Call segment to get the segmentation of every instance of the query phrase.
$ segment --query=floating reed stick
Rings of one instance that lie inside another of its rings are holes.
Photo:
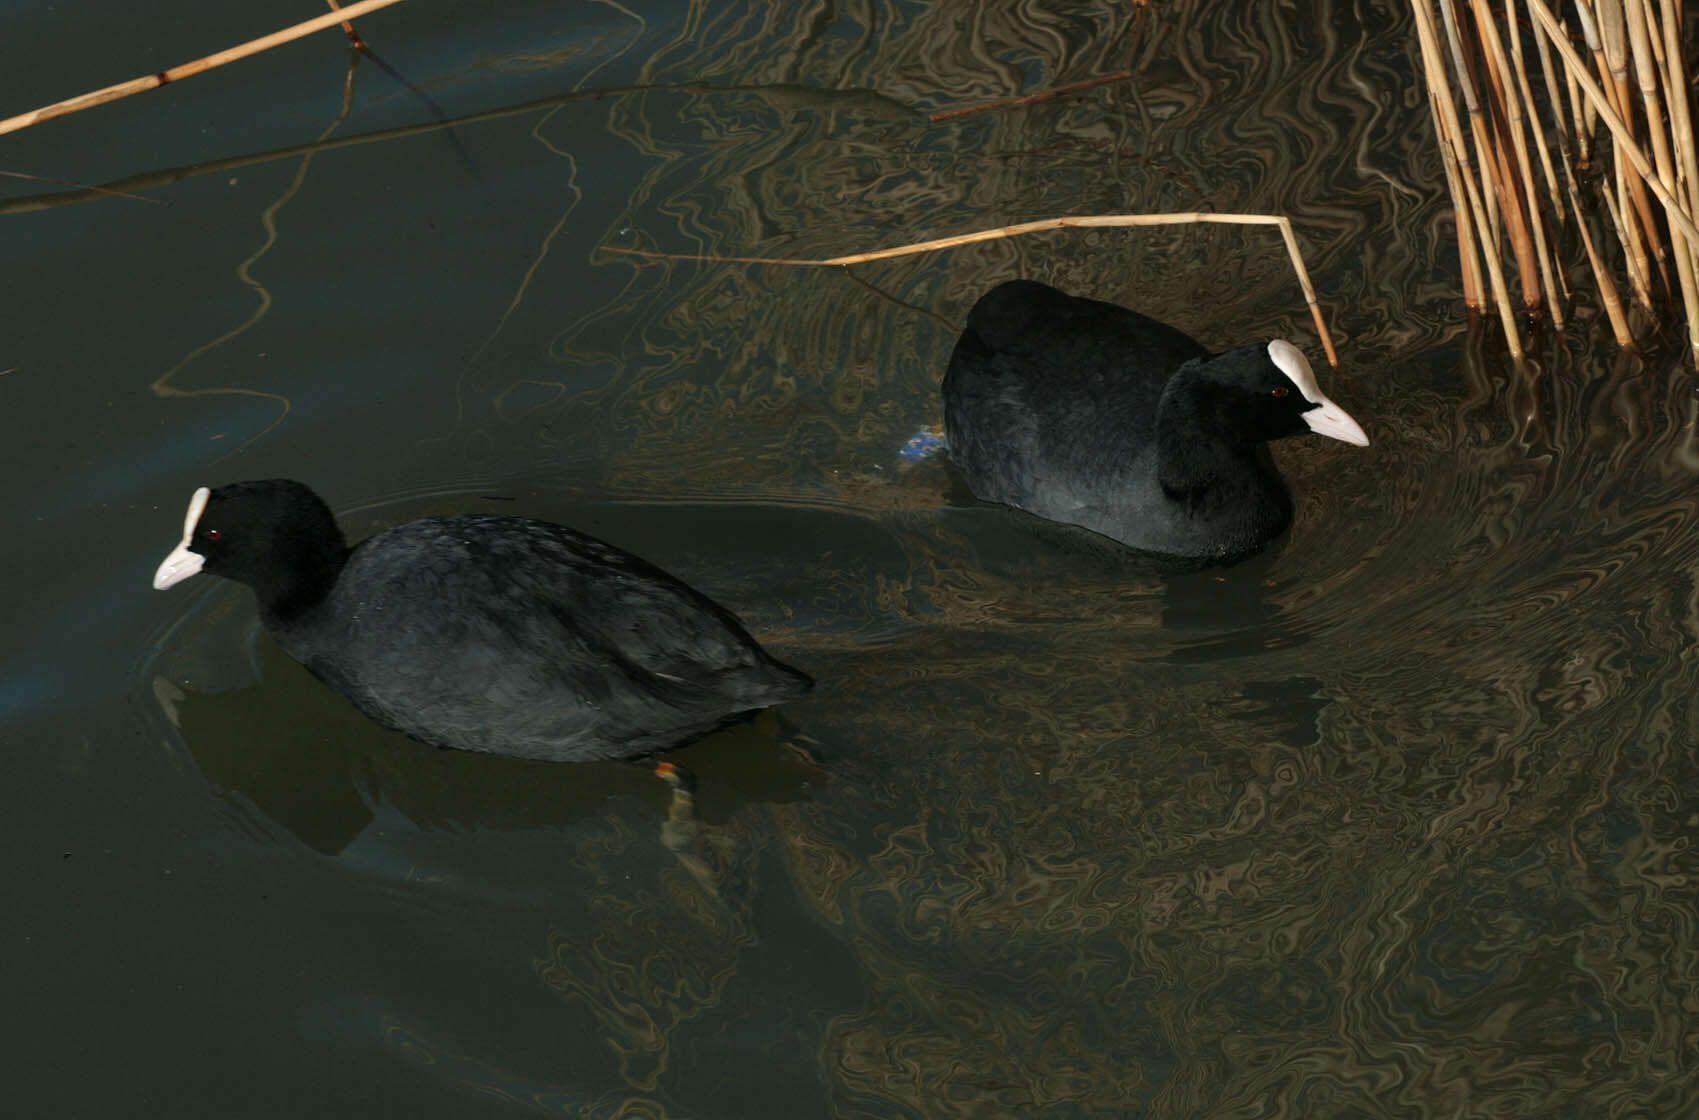
[[[1289,220],[1283,215],[1194,212],[1160,214],[1092,215],[1046,219],[877,250],[820,259],[684,254],[605,246],[600,247],[608,252],[659,259],[817,267],[845,266],[952,248],[975,243],[1064,228],[1116,228],[1192,224],[1269,225],[1278,226],[1330,365],[1337,370],[1340,364]]]
[[[1485,265],[1513,355],[1522,349],[1502,278],[1501,257],[1515,261],[1524,313],[1537,315],[1547,308],[1558,326],[1569,289],[1552,242],[1573,214],[1602,303],[1620,344],[1633,341],[1606,247],[1595,241],[1590,216],[1604,215],[1619,244],[1619,266],[1638,302],[1650,312],[1660,294],[1679,292],[1695,363],[1699,362],[1699,163],[1693,139],[1691,93],[1680,40],[1683,14],[1678,0],[1570,0],[1582,40],[1580,49],[1547,0],[1526,0],[1532,24],[1521,21],[1518,0],[1468,0],[1473,21],[1458,19],[1455,0],[1412,0],[1436,129],[1457,219],[1465,298],[1471,307],[1481,307],[1479,276]],[[1577,171],[1586,167],[1598,143],[1591,131],[1602,122],[1609,135],[1610,165],[1592,198],[1583,200]],[[1544,103],[1535,102],[1524,51],[1525,34],[1533,34],[1544,83]],[[1468,134],[1449,92],[1459,88],[1468,114]]]
[[[340,26],[354,48],[364,53],[368,49],[350,20],[344,18]],[[342,6],[339,0],[326,0],[327,4],[333,11],[342,12]]]
[[[106,87],[5,119],[0,121],[0,135],[16,131],[62,116],[153,89],[259,53],[326,28],[347,23],[358,16],[401,2],[401,0],[361,0],[359,2],[211,55],[156,73]]]

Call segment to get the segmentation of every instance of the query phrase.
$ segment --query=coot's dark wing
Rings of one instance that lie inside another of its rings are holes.
[[[1095,384],[1102,376],[1114,376],[1124,394],[1158,393],[1170,374],[1187,360],[1210,357],[1210,351],[1181,330],[1122,306],[1074,296],[1038,282],[1016,279],[997,286],[980,299],[971,310],[964,334],[973,334],[988,351],[1015,359],[1042,360],[1046,384],[1077,377],[1084,384]]]
[[[1150,473],[1138,463],[1154,443],[1157,406],[1170,375],[1186,362],[1209,355],[1207,350],[1180,330],[1113,304],[1074,297],[1034,281],[1009,281],[991,290],[975,306],[954,351],[942,387],[950,454],[979,496],[1066,520],[1069,509],[1108,502],[1128,485],[1129,474]]]
[[[808,678],[768,658],[731,615],[704,596],[636,557],[561,526],[518,518],[462,517],[415,521],[374,537],[354,551],[337,590],[345,623],[341,661],[351,680],[332,681],[372,715],[419,738],[444,745],[545,758],[613,757],[662,746],[738,713],[766,706],[805,691]]]

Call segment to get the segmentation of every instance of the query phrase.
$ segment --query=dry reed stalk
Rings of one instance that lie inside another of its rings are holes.
[[[1469,133],[1473,143],[1473,150],[1466,163],[1471,178],[1478,172],[1482,188],[1481,193],[1485,205],[1486,227],[1490,232],[1492,244],[1502,237],[1501,218],[1497,207],[1498,189],[1486,189],[1496,167],[1496,159],[1490,154],[1491,140],[1478,92],[1463,51],[1460,34],[1455,18],[1453,0],[1438,0],[1458,85],[1463,94],[1465,107],[1470,124]]]
[[[1463,176],[1465,172],[1459,163],[1457,142],[1447,120],[1456,121],[1455,106],[1450,93],[1448,75],[1442,70],[1437,73],[1430,71],[1427,84],[1428,100],[1450,193],[1454,200],[1464,197]],[[1453,214],[1458,236],[1463,288],[1466,306],[1472,309],[1484,308],[1486,304],[1476,257],[1476,242],[1472,213],[1467,206],[1454,206]],[[1426,68],[1426,52],[1424,46],[1424,64]]]
[[[1577,148],[1577,156],[1571,156],[1569,122],[1573,118],[1578,143],[1583,140],[1580,128],[1577,88],[1564,72],[1564,83],[1560,86],[1555,75],[1545,37],[1535,33],[1534,38],[1551,108],[1556,125],[1556,139],[1559,150],[1559,159],[1563,168],[1565,189],[1583,236],[1594,273],[1598,276],[1600,258],[1587,230],[1584,213],[1578,209],[1578,193],[1572,168],[1585,165],[1587,156],[1585,146]],[[1609,306],[1609,301],[1617,298],[1615,284],[1607,279],[1600,290],[1608,290],[1608,304],[1613,324],[1626,321],[1619,303]],[[1560,95],[1560,89],[1570,93],[1567,103]],[[1527,103],[1533,104],[1531,96]]]
[[[1682,54],[1680,38],[1681,12],[1675,0],[1661,0],[1661,20],[1664,42],[1667,99],[1671,109],[1672,140],[1681,160],[1678,181],[1686,180],[1687,201],[1692,213],[1699,214],[1699,145],[1695,144],[1689,101],[1685,94],[1687,88],[1682,66]]]
[[[1278,226],[1331,367],[1339,369],[1339,361],[1289,220],[1283,215],[1189,212],[1161,214],[1094,215],[1045,219],[877,250],[821,259],[727,256],[712,254],[683,254],[607,246],[601,246],[605,251],[648,258],[726,263],[744,263],[807,267],[839,267],[958,247],[964,245],[1065,228],[1120,228],[1191,224],[1268,225]]]
[[[1514,357],[1521,360],[1523,351],[1501,266],[1493,246],[1497,243],[1496,232],[1486,216],[1485,207],[1473,176],[1469,172],[1470,164],[1454,102],[1450,95],[1437,27],[1428,0],[1415,0],[1413,7],[1417,17],[1418,35],[1431,90],[1436,93],[1446,120],[1445,133],[1455,149],[1460,167],[1459,178],[1477,229],[1483,232],[1479,246],[1487,271],[1507,342]]]
[[[0,135],[16,131],[62,116],[153,89],[253,55],[376,10],[401,2],[401,0],[361,0],[346,8],[331,12],[211,55],[150,75],[106,87],[5,119],[0,121]]]
[[[1531,106],[1535,104],[1527,71],[1519,25],[1518,10],[1516,0],[1507,0],[1507,23],[1512,32],[1510,36],[1512,60],[1522,104]],[[1566,214],[1543,130],[1539,126],[1538,118],[1530,111],[1527,121],[1534,138],[1552,210],[1560,224]],[[1561,109],[1556,112],[1557,120],[1562,121]],[[1553,88],[1553,108],[1558,106]],[[1558,271],[1558,280],[1562,283],[1562,272]]]
[[[1673,194],[1675,187],[1674,166],[1659,87],[1659,63],[1652,53],[1651,38],[1646,19],[1647,13],[1639,0],[1629,0],[1627,17],[1629,41],[1644,115],[1653,144],[1653,154],[1659,177]]]
[[[1616,284],[1593,239],[1587,215],[1582,206],[1574,170],[1576,165],[1570,149],[1562,104],[1557,95],[1557,85],[1544,35],[1534,36],[1558,129],[1556,136],[1566,192],[1588,260],[1617,343],[1625,347],[1632,345],[1632,335]],[[1578,103],[1574,92],[1577,88],[1568,80],[1566,72],[1566,87],[1572,91],[1570,105],[1572,112]]]
[[[1550,54],[1543,37],[1536,34],[1534,38],[1541,65],[1541,70],[1557,132],[1556,138],[1560,147],[1566,149],[1570,130],[1570,119],[1574,119],[1578,128],[1579,121],[1575,114],[1573,97],[1567,102],[1560,95],[1560,90],[1551,63]],[[1521,38],[1519,34],[1514,38],[1519,42]],[[1529,104],[1533,103],[1530,97]]]
[[[1629,34],[1623,0],[1598,0],[1601,17],[1601,30],[1615,98],[1613,105],[1621,118],[1631,126],[1634,119],[1633,103],[1628,72]],[[1663,290],[1670,291],[1664,243],[1657,236],[1657,226],[1645,185],[1639,178],[1629,177],[1624,173],[1638,219],[1638,229],[1643,239],[1642,246],[1650,246],[1652,259],[1656,261]],[[1647,118],[1648,129],[1657,134],[1656,118]],[[1627,5],[1638,6],[1640,0],[1626,0]]]
[[[1453,211],[1458,238],[1463,290],[1466,306],[1472,309],[1484,308],[1486,304],[1476,252],[1476,242],[1471,212],[1467,206],[1458,206]],[[1464,191],[1453,145],[1437,102],[1437,97],[1430,85],[1429,103],[1440,145],[1442,161],[1452,199],[1463,197]]]
[[[1651,14],[1640,0],[1627,0],[1628,37],[1644,114],[1653,144],[1653,154],[1659,178],[1666,189],[1679,198],[1681,194],[1660,92],[1661,64],[1654,51],[1648,19]],[[1699,343],[1699,293],[1695,286],[1696,277],[1690,244],[1680,230],[1672,225],[1669,231],[1683,307],[1688,319],[1691,341]]]
[[[1603,41],[1589,0],[1574,0],[1574,6],[1581,29],[1582,38],[1595,65],[1601,74],[1608,74],[1608,65],[1603,55]]]
[[[1658,19],[1658,13],[1656,8],[1657,0],[1640,0],[1639,9],[1641,13],[1642,22],[1649,28],[1656,26]],[[1665,62],[1662,45],[1657,36],[1648,35],[1649,42],[1658,66],[1662,67]]]
[[[1486,60],[1489,79],[1497,108],[1494,125],[1503,122],[1498,146],[1500,175],[1495,185],[1506,192],[1501,204],[1515,219],[1508,223],[1522,283],[1525,306],[1534,311],[1549,303],[1555,324],[1561,325],[1562,316],[1540,214],[1531,162],[1527,149],[1521,105],[1511,81],[1511,69],[1493,19],[1485,4],[1474,4],[1473,9]],[[1508,131],[1519,174],[1513,175],[1504,158],[1503,133]],[[1524,191],[1520,203],[1513,194],[1512,181],[1519,178]]]
[[[1620,191],[1615,193],[1608,189],[1601,191],[1600,195],[1620,243],[1626,246],[1631,235],[1632,212],[1622,204]],[[1650,277],[1646,271],[1647,263],[1643,255],[1625,252],[1624,265],[1631,285],[1644,306],[1651,307],[1647,296],[1650,291]]]
[[[1580,87],[1567,67],[1563,67],[1564,80],[1573,119],[1579,159],[1578,167],[1585,168],[1591,165],[1591,143],[1593,119],[1591,112],[1580,93]],[[1543,43],[1545,38],[1536,35],[1537,40]]]
[[[1587,93],[1616,140],[1617,151],[1628,158],[1663,204],[1672,232],[1679,231],[1688,245],[1694,245],[1696,232],[1691,214],[1682,211],[1679,197],[1654,176],[1644,154],[1636,144],[1621,120],[1609,111],[1603,89],[1595,85],[1572,47],[1560,33],[1558,22],[1541,0],[1529,0],[1541,26],[1565,62],[1566,70]],[[1699,363],[1699,337],[1696,333],[1696,324],[1689,313],[1689,336],[1694,344],[1694,359]],[[1669,38],[1667,26],[1668,60],[1680,61],[1679,41]],[[1672,104],[1679,102],[1685,110],[1685,97],[1673,97]],[[1612,206],[1612,218],[1618,221],[1616,207]]]
[[[1691,96],[1681,52],[1682,11],[1678,0],[1570,0],[1580,27],[1579,42],[1553,12],[1552,0],[1527,0],[1546,98],[1536,103],[1517,0],[1468,0],[1472,24],[1458,14],[1459,0],[1412,0],[1435,128],[1457,217],[1465,297],[1473,308],[1481,271],[1474,252],[1482,252],[1511,351],[1520,354],[1500,261],[1513,254],[1528,310],[1550,301],[1554,323],[1560,324],[1568,289],[1550,234],[1572,211],[1607,315],[1619,342],[1630,343],[1628,319],[1614,275],[1594,231],[1598,213],[1583,210],[1576,170],[1588,157],[1592,129],[1601,121],[1612,137],[1609,176],[1596,196],[1622,248],[1622,265],[1635,297],[1650,308],[1655,287],[1673,295],[1679,288],[1697,364],[1699,359],[1699,150],[1693,143]],[[1526,127],[1534,130],[1534,147],[1527,144]]]
[[[1632,345],[1633,339],[1619,292],[1609,270],[1594,242],[1572,173],[1566,160],[1564,167],[1567,191],[1572,208],[1577,216],[1577,226],[1617,343],[1624,347]]]
[[[1690,213],[1699,214],[1699,171],[1694,171],[1695,150],[1679,32],[1679,12],[1672,0],[1662,0],[1661,15],[1652,9],[1652,0],[1646,0],[1642,21],[1654,60],[1657,77],[1664,91],[1662,102],[1669,107],[1666,119],[1670,149],[1670,172],[1676,197],[1686,200]],[[1672,224],[1670,229],[1689,332],[1689,341],[1695,364],[1699,366],[1699,242],[1689,238]]]
[[[1576,123],[1578,139],[1586,139],[1579,129],[1581,120],[1578,88],[1565,70],[1564,86],[1559,88],[1544,35],[1535,34],[1534,38],[1556,126],[1556,136],[1566,195],[1577,220],[1577,227],[1609,321],[1618,344],[1625,347],[1632,345],[1632,335],[1616,284],[1594,240],[1586,213],[1583,209],[1573,169],[1578,165],[1570,149],[1565,104],[1557,92],[1562,88],[1569,90],[1568,110]],[[1532,97],[1526,99],[1532,105]]]
[[[1543,0],[1528,0],[1531,9],[1577,82],[1588,95],[1590,104],[1613,134],[1616,148],[1624,154],[1659,198],[1671,223],[1680,225],[1689,240],[1699,240],[1699,229],[1674,194],[1666,190],[1656,178],[1650,163],[1635,141],[1627,125],[1610,108],[1603,90],[1586,72],[1585,65],[1566,39],[1561,38],[1557,20]]]
[[[1576,0],[1577,11],[1583,25],[1583,32],[1610,109],[1625,121],[1633,120],[1625,105],[1626,80],[1624,32],[1619,0],[1598,0],[1597,10],[1589,8],[1588,0]],[[1634,265],[1630,270],[1630,278],[1641,304],[1651,306],[1650,270],[1644,239],[1654,236],[1649,207],[1642,207],[1644,191],[1636,186],[1628,175],[1622,152],[1613,149],[1613,178],[1616,194],[1614,218],[1618,226],[1618,234]],[[1630,189],[1637,192],[1631,203]]]
[[[1637,223],[1638,211],[1630,195],[1629,184],[1632,178],[1619,152],[1613,155],[1612,181],[1614,185],[1614,198],[1609,191],[1604,192],[1617,229],[1619,239],[1627,250],[1630,278],[1638,300],[1649,309],[1652,305],[1652,291],[1650,263],[1641,239],[1641,228]]]

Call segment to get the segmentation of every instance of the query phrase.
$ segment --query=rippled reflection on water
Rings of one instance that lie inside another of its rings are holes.
[[[378,1068],[402,1067],[462,1100],[600,1116],[1679,1116],[1695,1098],[1690,1026],[1696,991],[1692,644],[1698,636],[1695,395],[1674,347],[1622,357],[1578,314],[1574,331],[1521,371],[1460,323],[1449,228],[1403,3],[1081,5],[1049,0],[988,9],[903,3],[702,5],[608,24],[588,46],[502,63],[527,74],[557,66],[616,92],[535,109],[522,173],[539,181],[531,255],[453,370],[407,388],[429,403],[439,474],[349,517],[359,534],[418,512],[475,508],[490,495],[610,537],[705,587],[821,684],[813,697],[698,749],[706,830],[683,856],[658,843],[664,797],[621,766],[555,768],[436,753],[371,728],[253,635],[243,595],[219,589],[195,600],[135,685],[223,815],[208,844],[305,845],[373,904],[421,928],[417,970],[324,928],[324,954],[358,982],[304,980],[291,1046],[341,1039]],[[1219,228],[1056,234],[833,272],[633,259],[597,246],[813,258],[1058,214],[1199,209],[1282,212],[1294,219],[1347,366],[1330,384],[1376,442],[1365,450],[1301,440],[1276,451],[1298,497],[1295,529],[1267,553],[1228,570],[1175,571],[966,498],[944,464],[896,454],[915,429],[937,421],[936,388],[956,327],[981,291],[1016,274],[1138,306],[1221,346],[1278,333],[1309,342],[1308,318],[1273,235]],[[933,113],[1131,68],[1134,78],[1033,107],[930,121]],[[287,438],[360,476],[329,438],[298,418],[255,443]],[[323,386],[264,366],[254,390],[308,399]],[[217,384],[213,368],[190,364],[183,385]]]

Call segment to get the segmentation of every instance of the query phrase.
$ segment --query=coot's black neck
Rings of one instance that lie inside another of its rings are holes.
[[[1222,405],[1220,394],[1210,392],[1188,363],[1166,386],[1159,404],[1157,428],[1157,479],[1165,495],[1196,517],[1231,513],[1234,519],[1275,525],[1290,517],[1290,500],[1264,442],[1247,440]]]
[[[1195,512],[1247,501],[1259,501],[1281,491],[1263,445],[1188,442],[1173,439],[1164,432],[1158,439],[1158,480],[1165,496]]]
[[[349,551],[339,534],[331,539],[316,537],[304,540],[278,541],[276,552],[269,556],[263,568],[244,580],[254,589],[267,624],[288,625],[314,609],[328,596],[348,558]]]

